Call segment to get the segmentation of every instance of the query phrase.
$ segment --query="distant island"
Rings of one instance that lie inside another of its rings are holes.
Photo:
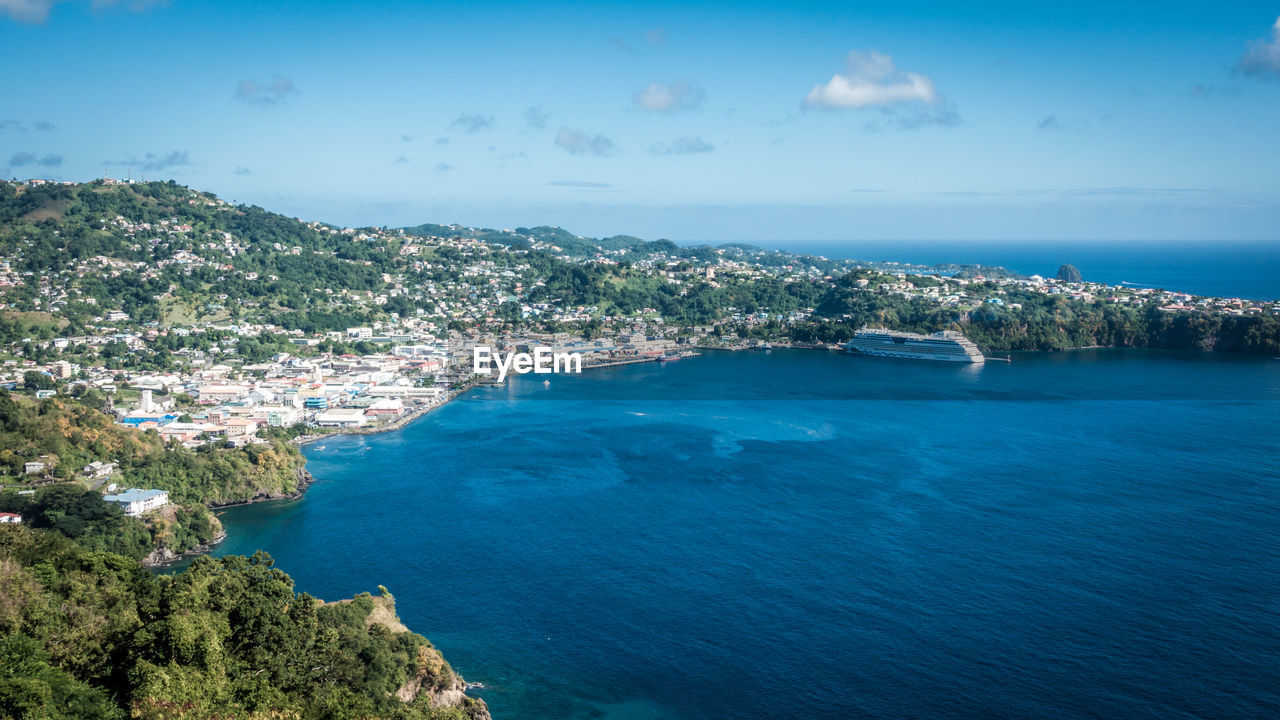
[[[1280,355],[1280,304],[1087,282],[1068,264],[1050,278],[981,265],[920,265],[833,259],[736,243],[688,247],[625,235],[594,239],[553,227],[488,229],[449,225],[349,228],[291,218],[168,182],[98,181],[88,183],[0,182],[0,578],[17,591],[0,617],[9,680],[0,685],[0,707],[21,717],[166,717],[177,707],[204,717],[485,718],[488,712],[428,642],[399,625],[389,592],[326,605],[302,593],[265,557],[197,558],[181,576],[153,576],[142,568],[206,552],[223,537],[218,507],[299,495],[311,481],[298,445],[330,432],[373,432],[401,426],[485,380],[470,372],[468,349],[478,343],[515,350],[537,344],[582,354],[586,368],[669,359],[703,349],[739,349],[776,345],[832,350],[867,324],[911,332],[961,331],[984,351],[1059,351],[1085,347],[1140,347]]]

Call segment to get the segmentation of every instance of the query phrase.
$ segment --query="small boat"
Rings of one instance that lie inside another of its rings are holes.
[[[550,386],[550,384],[551,384],[549,380],[544,380],[543,383],[544,386]]]
[[[324,445],[320,445],[316,447],[316,450],[319,451],[323,450],[327,447]]]

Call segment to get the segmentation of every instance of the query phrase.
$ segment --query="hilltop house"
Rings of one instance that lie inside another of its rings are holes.
[[[97,479],[109,476],[116,470],[116,464],[111,462],[95,461],[85,466],[82,470],[82,476],[88,479]]]

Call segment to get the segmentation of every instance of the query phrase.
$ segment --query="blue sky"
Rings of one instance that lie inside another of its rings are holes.
[[[681,240],[890,239],[1278,239],[1280,211],[1280,2],[1039,4],[984,2],[978,10],[955,3],[677,3],[462,3],[218,2],[123,0],[0,0],[0,171],[5,177],[85,180],[104,175],[165,178],[288,214],[347,225],[453,222],[498,227],[554,223],[591,236],[624,233]]]

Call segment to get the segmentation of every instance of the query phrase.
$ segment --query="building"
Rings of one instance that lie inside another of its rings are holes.
[[[398,399],[388,398],[379,398],[372,401],[365,410],[365,414],[371,418],[382,417],[399,417],[404,411],[404,407],[402,401]]]
[[[21,524],[22,519],[20,514],[5,512],[0,512],[0,524]]]
[[[199,389],[198,400],[200,404],[210,405],[236,401],[246,396],[250,388],[238,385],[207,385]]]
[[[89,479],[97,479],[107,477],[116,471],[116,464],[111,462],[95,461],[82,468],[82,476]]]
[[[149,511],[168,505],[169,497],[167,491],[152,489],[146,489],[130,488],[123,493],[103,496],[104,501],[118,504],[123,508],[126,515],[133,516],[139,516]]]
[[[162,438],[176,440],[183,443],[192,442],[202,435],[212,431],[215,426],[204,423],[193,423],[171,422],[155,428]]]
[[[37,474],[45,471],[47,467],[46,463],[42,461],[25,462],[23,467],[24,471],[24,474]]]
[[[163,394],[159,395],[155,395],[151,389],[145,389],[141,391],[138,409],[141,413],[161,412],[171,410],[176,405],[172,396]]]
[[[427,387],[392,385],[380,385],[369,388],[367,394],[373,397],[379,397],[436,401],[444,392],[443,389],[432,386]]]
[[[255,435],[260,424],[257,420],[245,418],[229,418],[221,426],[224,430],[224,434],[227,439],[241,437],[251,437]]]
[[[302,421],[302,412],[296,408],[285,406],[257,406],[248,417],[264,421],[269,427],[287,427]]]
[[[314,418],[314,424],[321,427],[351,428],[364,426],[368,421],[363,409],[357,408],[337,408],[318,413]]]

